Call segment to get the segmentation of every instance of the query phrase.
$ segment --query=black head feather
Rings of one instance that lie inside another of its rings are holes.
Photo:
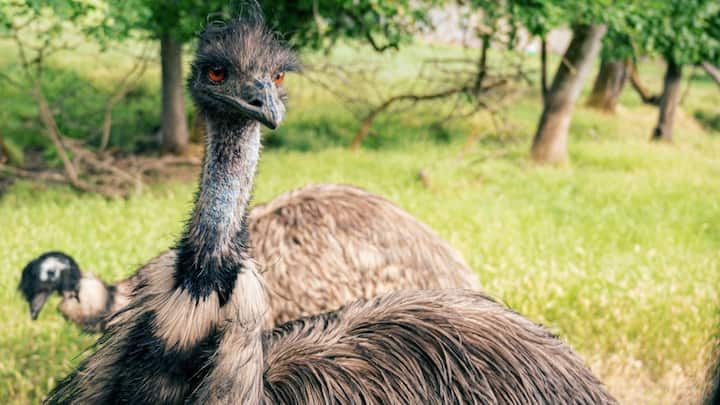
[[[77,293],[79,289],[79,284],[82,274],[76,262],[71,256],[59,251],[50,251],[42,254],[26,265],[22,273],[19,289],[30,306],[31,314],[35,319],[48,296],[55,291],[59,293],[68,292]]]
[[[218,99],[218,95],[242,98],[247,98],[246,90],[249,83],[260,81],[270,84],[274,83],[281,99],[286,102],[286,94],[281,83],[276,79],[282,74],[299,70],[299,64],[294,53],[289,46],[278,34],[267,27],[261,10],[258,5],[247,4],[241,11],[239,17],[226,20],[211,20],[200,35],[195,59],[191,68],[191,74],[188,80],[188,88],[198,107],[203,113],[212,117],[221,117],[236,118],[237,110]],[[213,81],[208,75],[214,69],[222,69],[222,81]]]

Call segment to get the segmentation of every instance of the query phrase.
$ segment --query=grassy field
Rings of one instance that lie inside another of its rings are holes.
[[[693,117],[718,117],[720,89],[700,76],[693,81],[677,123],[674,146],[647,143],[657,112],[628,90],[623,94],[618,114],[608,115],[579,107],[571,127],[570,165],[552,168],[535,167],[526,159],[529,142],[540,109],[536,91],[515,103],[507,115],[512,134],[494,135],[486,117],[448,124],[441,138],[425,118],[434,106],[379,120],[368,143],[379,148],[352,153],[338,146],[347,144],[357,122],[331,98],[298,78],[288,78],[293,105],[283,130],[270,136],[280,147],[264,151],[254,199],[261,203],[286,190],[312,182],[353,183],[388,197],[434,228],[462,252],[477,273],[485,290],[534,320],[548,326],[575,347],[623,403],[685,403],[698,395],[712,337],[716,334],[720,261],[720,134],[702,127]],[[34,256],[48,249],[64,250],[74,256],[83,268],[111,281],[130,275],[136,267],[173,243],[190,208],[194,183],[172,182],[155,185],[127,200],[106,200],[98,196],[79,195],[64,188],[41,186],[19,182],[0,200],[0,369],[0,403],[35,403],[76,363],[78,354],[97,338],[63,321],[51,299],[37,322],[32,322],[17,288],[22,267]],[[435,52],[457,52],[418,46],[391,58],[394,73]],[[663,67],[649,61],[641,68],[649,84],[659,89]],[[484,134],[460,160],[466,135],[475,129]],[[98,71],[76,70],[88,81]],[[419,181],[419,171],[427,172],[429,188]],[[148,77],[149,95],[158,90]]]

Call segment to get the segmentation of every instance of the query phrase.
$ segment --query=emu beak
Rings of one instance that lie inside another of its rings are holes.
[[[44,305],[44,304],[52,292],[47,291],[41,291],[34,296],[30,304],[30,312],[32,320],[36,320],[40,311]]]
[[[250,118],[254,119],[271,129],[276,129],[285,117],[285,107],[277,92],[277,88],[270,82],[262,80],[255,80],[242,88],[242,98],[219,94],[221,100],[231,105]]]

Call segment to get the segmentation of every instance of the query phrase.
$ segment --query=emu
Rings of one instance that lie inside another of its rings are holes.
[[[90,273],[83,274],[74,258],[62,252],[56,251],[50,251],[42,254],[27,264],[22,273],[19,289],[29,305],[31,318],[36,320],[48,297],[54,292],[59,293],[63,298],[58,308],[65,318],[75,323],[87,332],[96,332],[105,330],[107,320],[110,315],[125,307],[129,301],[132,291],[139,281],[140,277],[138,273],[113,285],[109,285]]]
[[[269,310],[266,314],[266,326],[270,327],[297,318],[336,309],[356,299],[371,298],[381,293],[406,289],[451,288],[466,288],[479,289],[477,278],[460,254],[430,228],[388,200],[356,187],[333,184],[314,184],[287,192],[264,204],[256,205],[250,212],[248,219],[250,248],[265,278]],[[113,285],[107,284],[90,273],[82,273],[75,260],[63,252],[47,252],[32,260],[23,270],[19,288],[29,305],[32,319],[36,319],[49,295],[57,291],[63,298],[58,308],[63,316],[88,332],[106,331],[108,317],[128,304],[131,292],[143,276],[139,272]],[[161,255],[176,255],[172,250]],[[302,290],[293,287],[303,285]]]
[[[616,403],[571,348],[541,327],[473,290],[426,290],[393,292],[367,301],[353,302],[341,310],[295,320],[263,334],[264,315],[267,310],[262,281],[247,247],[246,209],[260,152],[260,123],[274,130],[285,116],[282,80],[296,65],[293,53],[264,26],[259,10],[219,26],[208,27],[201,36],[188,84],[194,102],[207,118],[207,148],[195,205],[174,257],[166,256],[148,264],[129,305],[116,316],[94,352],[52,390],[46,403],[149,403],[248,404],[275,403],[300,404],[332,403],[405,404],[436,403]]]

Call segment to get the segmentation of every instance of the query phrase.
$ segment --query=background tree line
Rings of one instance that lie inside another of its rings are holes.
[[[633,0],[622,2],[607,0],[507,0],[500,2],[480,0],[459,0],[464,19],[478,21],[474,33],[482,43],[476,60],[471,61],[471,74],[451,86],[431,91],[397,94],[380,101],[361,117],[353,145],[359,146],[375,118],[395,103],[418,103],[450,97],[461,97],[471,102],[471,111],[492,110],[499,99],[509,97],[508,82],[521,82],[525,72],[490,75],[488,49],[494,47],[517,53],[522,31],[541,40],[539,86],[543,96],[543,108],[533,139],[530,156],[537,162],[547,163],[567,161],[568,130],[575,104],[598,56],[601,60],[601,66],[587,104],[613,112],[621,89],[629,80],[645,102],[658,106],[658,121],[650,139],[668,141],[672,139],[673,120],[681,97],[681,79],[688,66],[702,66],[717,78],[716,66],[720,63],[720,4],[710,0],[667,1],[657,0]],[[109,141],[113,106],[130,92],[147,65],[155,62],[143,52],[135,53],[137,62],[113,91],[105,106],[101,134],[96,141],[68,138],[58,123],[61,113],[52,107],[45,92],[47,57],[73,46],[67,38],[78,33],[106,48],[118,43],[159,43],[162,88],[159,122],[159,150],[181,156],[188,146],[190,134],[183,90],[183,48],[206,23],[221,20],[242,10],[243,2],[184,0],[130,0],[122,2],[79,0],[42,1],[36,0],[10,0],[0,7],[0,35],[12,44],[20,59],[19,75],[0,74],[3,84],[25,90],[34,101],[47,138],[55,149],[64,169],[62,176],[79,189],[95,189],[77,171],[103,172],[124,184],[138,184],[141,180],[128,168],[115,165],[106,150]],[[431,11],[444,6],[443,2],[432,0],[383,2],[345,0],[280,2],[262,0],[261,4],[271,24],[279,28],[295,47],[329,52],[339,41],[356,40],[380,53],[396,50],[422,32],[432,28]],[[667,68],[662,89],[658,94],[650,93],[637,76],[636,59],[647,56],[664,58]],[[548,63],[546,40],[549,32],[560,27],[571,27],[572,38],[553,75]],[[5,156],[17,154],[11,142],[3,142],[0,132],[0,141]],[[22,167],[6,168],[22,175]]]

